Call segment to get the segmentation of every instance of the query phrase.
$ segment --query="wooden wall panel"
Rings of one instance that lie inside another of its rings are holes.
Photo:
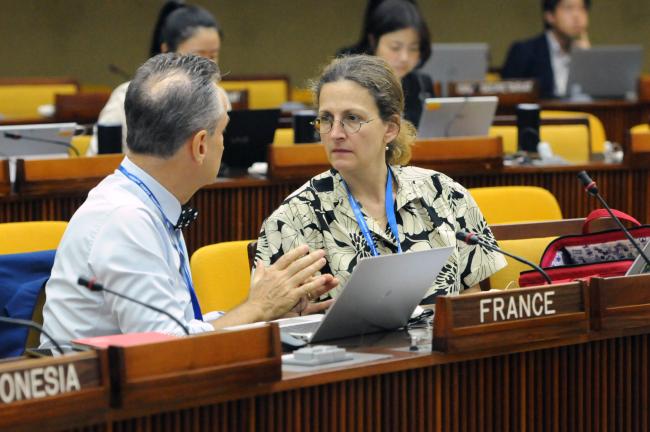
[[[590,167],[569,167],[537,169],[507,168],[497,172],[487,172],[452,177],[467,188],[490,186],[521,185],[532,185],[547,188],[557,198],[565,218],[583,217],[598,206],[596,200],[584,193],[576,178],[577,171],[584,168],[590,169],[590,173],[597,182],[602,193],[612,207],[631,214],[642,222],[650,220],[650,187],[650,167],[631,169],[621,166],[594,165]],[[233,240],[256,239],[263,220],[292,192],[305,182],[300,180],[283,183],[278,181],[241,179],[200,189],[190,203],[199,210],[198,221],[184,232],[190,253],[204,245]],[[69,220],[75,211],[84,201],[87,191],[80,191],[75,194],[64,194],[49,196],[13,196],[0,198],[0,222],[40,220]],[[515,205],[518,203],[504,203],[504,205]]]

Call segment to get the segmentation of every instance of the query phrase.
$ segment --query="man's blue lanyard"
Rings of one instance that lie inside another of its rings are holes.
[[[172,239],[172,243],[179,255],[180,261],[180,271],[189,291],[195,318],[199,321],[203,319],[198,299],[195,293],[189,271],[187,267],[180,238],[180,230],[176,230],[173,223],[167,218],[157,198],[144,182],[135,175],[126,170],[121,164],[118,169],[130,180],[140,187],[144,191],[160,212],[164,223]]]
[[[393,203],[392,184],[392,174],[390,168],[388,168],[385,196],[385,207],[387,220],[391,231],[397,243],[398,253],[402,253],[401,244],[399,239],[399,235]],[[376,247],[369,230],[368,226],[357,201],[353,196],[344,180],[342,180],[348,194],[348,199],[360,229],[370,249],[373,256],[378,256],[379,254]]]

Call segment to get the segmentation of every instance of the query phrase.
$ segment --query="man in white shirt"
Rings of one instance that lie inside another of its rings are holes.
[[[45,330],[66,346],[71,339],[111,334],[150,331],[181,335],[185,330],[166,316],[104,291],[91,291],[76,284],[79,277],[93,278],[108,288],[169,312],[194,334],[222,327],[277,318],[292,310],[310,313],[326,308],[328,304],[309,303],[307,299],[317,298],[338,284],[331,275],[313,276],[325,263],[323,251],[308,252],[308,247],[297,248],[282,261],[267,267],[258,262],[251,284],[248,301],[226,313],[212,313],[203,317],[192,286],[187,252],[181,231],[177,227],[182,207],[199,188],[215,181],[223,151],[223,132],[229,120],[226,111],[227,99],[217,89],[218,69],[215,63],[199,57],[162,54],[149,60],[139,68],[127,91],[125,104],[129,152],[116,172],[105,179],[90,192],[86,201],[73,216],[58,248],[51,277],[46,286],[46,301],[43,313]],[[42,338],[42,347],[49,347],[49,342]]]
[[[502,78],[536,78],[539,83],[540,97],[545,98],[567,96],[567,83],[572,49],[586,49],[590,47],[588,31],[590,0],[542,0],[542,9],[544,18],[545,32],[531,39],[515,42],[510,48],[501,73]]]

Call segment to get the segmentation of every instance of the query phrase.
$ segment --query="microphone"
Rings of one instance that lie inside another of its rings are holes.
[[[43,327],[35,322],[34,321],[0,316],[0,322],[15,325],[27,327],[31,328],[45,335],[49,340],[54,345],[61,355],[65,355],[61,347],[53,337],[43,329]]]
[[[190,335],[189,329],[178,319],[168,312],[159,308],[148,304],[131,297],[107,288],[96,282],[94,278],[88,279],[83,277],[79,277],[77,282],[78,284],[87,288],[92,291],[103,291],[125,299],[162,314],[170,318],[181,327],[186,335]]]
[[[463,230],[456,232],[456,238],[470,245],[478,245],[485,248],[502,254],[531,267],[541,274],[549,285],[553,284],[547,273],[539,266],[523,258],[512,254],[496,247],[482,240],[478,234],[473,233]]]
[[[68,143],[64,141],[47,139],[35,137],[27,136],[10,132],[4,132],[4,137],[15,140],[19,140],[23,139],[32,141],[45,143],[63,146],[69,149],[72,149],[76,155],[76,156],[80,156],[78,149]]]
[[[130,81],[131,79],[130,75],[117,65],[110,63],[112,64],[108,64],[108,69],[110,73],[114,74],[119,76],[126,81]]]
[[[635,247],[646,263],[646,265],[650,266],[650,260],[643,250],[631,234],[625,227],[617,216],[613,212],[605,200],[600,194],[596,183],[587,173],[585,170],[578,173],[577,177],[584,187],[585,191],[599,200],[601,204],[615,221],[620,229],[621,229],[627,238],[633,245]]]

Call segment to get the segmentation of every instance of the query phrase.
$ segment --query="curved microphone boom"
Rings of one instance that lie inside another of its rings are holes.
[[[181,327],[186,335],[190,335],[189,329],[177,318],[170,313],[164,310],[118,292],[111,290],[96,282],[93,278],[87,279],[83,277],[79,277],[77,282],[78,284],[87,288],[92,291],[104,291],[140,305],[151,310],[155,311],[168,317],[171,319]]]
[[[23,139],[32,141],[45,143],[62,146],[72,150],[79,158],[80,155],[78,149],[73,146],[65,141],[54,140],[23,135],[15,133],[9,132],[4,132],[4,137],[15,140],[19,140]]]
[[[552,281],[546,272],[541,267],[521,257],[512,254],[492,245],[480,238],[478,234],[473,233],[463,230],[456,232],[456,238],[470,245],[478,245],[482,247],[499,253],[529,266],[541,274],[549,285],[552,284]]]
[[[0,322],[31,328],[45,335],[60,353],[62,355],[64,355],[64,352],[58,342],[37,323],[33,321],[15,318],[0,316]]]
[[[615,221],[621,230],[643,258],[648,266],[650,266],[650,260],[641,247],[622,223],[620,219],[615,215],[605,200],[599,192],[596,182],[588,175],[586,171],[582,171],[578,173],[577,177],[584,187],[585,191],[598,199],[601,204]]]

